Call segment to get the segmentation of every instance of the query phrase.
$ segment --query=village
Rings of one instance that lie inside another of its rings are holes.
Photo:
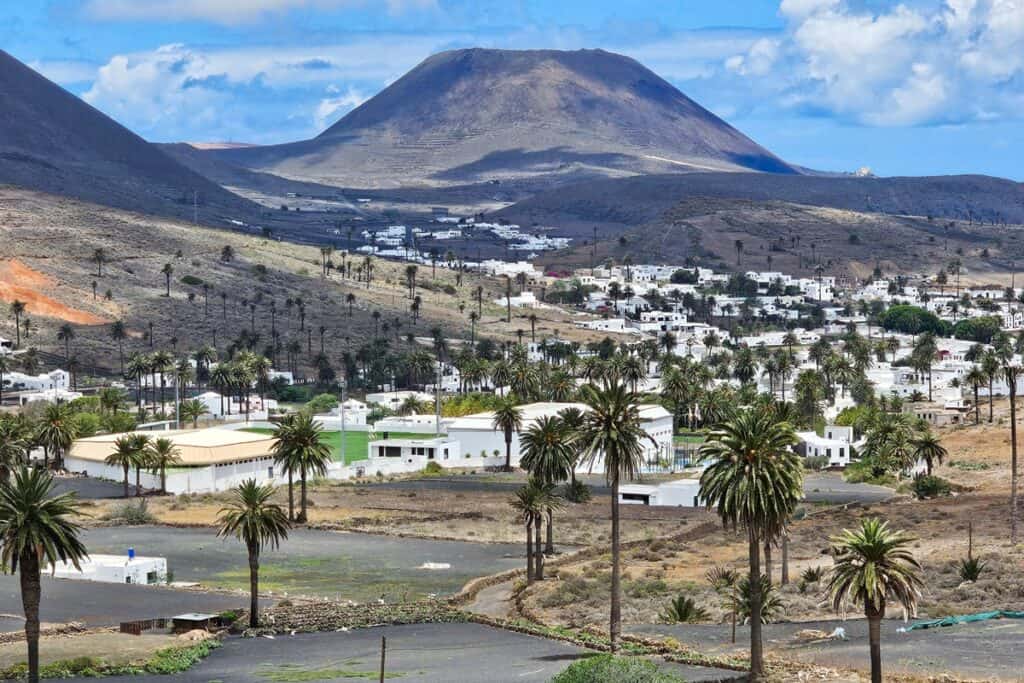
[[[87,562],[54,566],[56,580],[203,588],[218,594],[216,604],[242,585],[220,570],[192,571],[181,541],[158,532],[164,523],[216,527],[218,502],[246,485],[288,492],[288,516],[324,535],[357,530],[379,545],[395,534],[434,543],[492,544],[471,571],[424,549],[434,581],[409,564],[403,590],[383,589],[380,606],[406,606],[447,593],[477,617],[592,628],[601,611],[561,612],[565,590],[596,607],[593,543],[607,542],[608,495],[623,509],[623,539],[631,543],[626,573],[645,595],[627,598],[634,637],[682,637],[678,628],[652,625],[723,620],[714,590],[690,588],[677,597],[694,609],[668,618],[657,606],[732,555],[735,540],[709,527],[711,496],[702,485],[710,463],[703,448],[740,404],[771,406],[793,424],[792,449],[805,469],[800,516],[781,552],[783,609],[771,619],[806,627],[785,644],[791,666],[826,666],[849,641],[825,636],[843,626],[802,596],[822,575],[804,544],[834,509],[828,529],[857,509],[881,506],[898,519],[909,501],[951,501],[978,486],[969,481],[993,466],[987,458],[974,464],[954,449],[962,429],[989,429],[1004,421],[1009,399],[1022,389],[1012,365],[1020,350],[1020,289],[961,284],[957,262],[937,276],[845,283],[822,273],[799,278],[777,272],[717,273],[703,267],[607,264],[557,276],[543,273],[528,261],[444,262],[434,264],[437,271],[480,271],[505,284],[505,296],[488,301],[489,311],[529,324],[509,341],[434,337],[421,343],[431,360],[415,373],[372,387],[357,367],[333,382],[274,366],[250,351],[222,362],[208,348],[156,367],[137,355],[125,362],[142,370],[117,378],[77,378],[64,367],[19,371],[27,351],[17,340],[0,340],[5,430],[30,461],[56,469],[61,488],[81,492],[106,522],[88,533],[99,543]],[[523,585],[514,579],[520,526],[510,520],[509,494],[526,495],[541,439],[566,439],[596,405],[591,386],[624,382],[639,431],[637,459],[630,477],[609,488],[603,453],[569,447],[556,480],[568,481],[555,520],[565,517],[561,552],[538,535]],[[369,600],[379,588],[330,573],[315,580],[293,567],[274,579],[264,597],[274,605],[316,599],[347,584],[349,599]],[[716,560],[649,563],[647,546],[719,549]],[[307,473],[284,457],[288,430],[305,430],[317,454]],[[68,424],[54,436],[18,434],[34,417]],[[717,644],[700,664],[728,671],[730,649]],[[993,542],[988,518],[973,525],[977,548]],[[173,618],[185,624],[189,616],[133,611],[124,618]],[[589,343],[565,340],[572,328],[603,336]],[[931,618],[948,597],[943,590],[921,610]],[[108,531],[141,523],[146,533],[124,535]],[[563,332],[542,323],[554,313],[564,322]],[[496,570],[495,589],[474,581]],[[315,396],[304,405],[293,400],[298,390]],[[205,615],[200,592],[187,600]],[[945,547],[932,550],[943,564],[950,561]],[[989,483],[979,504],[991,509]],[[914,676],[915,666],[900,660],[904,675]],[[542,557],[551,576],[538,581]],[[302,543],[331,543],[314,535]],[[703,630],[681,632],[702,640]]]

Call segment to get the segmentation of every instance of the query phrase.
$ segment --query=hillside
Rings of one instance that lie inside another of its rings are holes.
[[[266,345],[274,322],[284,345],[291,340],[302,342],[301,367],[308,365],[310,335],[301,329],[295,299],[304,300],[314,353],[319,351],[319,327],[325,327],[325,350],[337,368],[344,352],[354,352],[387,324],[391,344],[402,347],[408,334],[428,338],[432,327],[441,327],[449,339],[468,339],[473,290],[484,286],[483,314],[476,335],[511,340],[517,329],[529,330],[528,311],[513,311],[512,323],[504,322],[504,307],[489,302],[505,293],[505,282],[467,274],[458,288],[453,270],[421,266],[417,278],[422,304],[420,320],[413,322],[407,296],[405,264],[374,258],[372,283],[343,280],[335,270],[328,279],[321,278],[319,248],[199,227],[183,222],[145,216],[47,194],[0,186],[0,243],[5,245],[0,262],[0,306],[17,299],[26,302],[32,331],[24,344],[61,357],[64,350],[55,333],[64,320],[72,323],[76,334],[70,348],[88,371],[110,372],[117,368],[119,354],[110,338],[109,322],[125,320],[129,333],[124,352],[151,350],[145,336],[152,323],[155,348],[170,349],[176,339],[178,353],[215,341],[221,350],[253,324]],[[559,311],[542,311],[537,333],[582,340],[589,339]],[[0,336],[15,339],[14,320],[6,313],[0,317]],[[105,251],[106,260],[101,277],[91,256],[98,247]],[[168,298],[162,268],[169,262],[173,267]],[[220,257],[225,246],[231,246],[234,256],[229,262]],[[276,304],[276,321],[271,322],[271,301]],[[348,294],[355,295],[349,314]],[[73,243],[66,238],[70,230],[75,234]]]
[[[705,109],[633,59],[600,50],[561,51],[547,50],[517,51],[472,49],[443,52],[432,56],[312,140],[267,147],[211,150],[206,153],[255,170],[347,187],[383,187],[420,184],[444,185],[537,176],[560,178],[588,178],[656,172],[710,170],[794,173],[794,169]]]
[[[159,149],[9,55],[0,49],[0,182],[156,215],[192,217],[194,200],[198,202],[200,219],[210,223],[221,214],[250,216],[258,213],[256,207],[175,161]]]
[[[621,263],[628,257],[635,263],[689,263],[731,271],[774,270],[792,274],[811,274],[819,263],[831,275],[865,278],[878,266],[889,274],[933,273],[954,258],[961,258],[966,272],[975,279],[994,273],[1011,270],[1024,255],[1024,245],[1017,237],[1022,227],[970,224],[964,221],[930,221],[926,218],[854,211],[777,201],[756,201],[699,197],[678,202],[643,224],[609,239],[542,256],[543,262],[551,268],[589,267],[594,260]],[[737,240],[742,243],[742,251],[737,253]]]

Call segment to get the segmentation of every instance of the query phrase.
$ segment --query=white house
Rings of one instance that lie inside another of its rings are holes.
[[[428,403],[433,403],[435,398],[432,394],[409,390],[397,390],[395,391],[368,393],[366,396],[366,402],[370,404],[376,404],[393,411],[398,410],[405,401],[411,397],[415,397],[418,401]]]
[[[5,373],[4,379],[5,385],[14,390],[37,391],[48,391],[56,389],[68,389],[70,385],[70,374],[62,369],[57,369],[37,375],[29,375],[19,372],[13,372]]]
[[[14,348],[14,342],[10,340],[0,336],[0,355],[8,354],[13,352]]]
[[[80,569],[70,563],[61,561],[49,568],[56,578],[76,580],[84,580],[111,583],[152,585],[166,583],[168,574],[166,557],[139,557],[134,554],[134,549],[129,548],[125,555],[90,554],[86,559],[80,561]]]
[[[813,432],[797,432],[796,436],[799,440],[796,451],[805,457],[827,457],[829,467],[844,468],[850,464],[853,439],[853,428],[847,426],[827,425],[824,430],[824,435],[820,436]]]
[[[689,478],[666,482],[658,485],[627,484],[620,486],[619,499],[621,503],[657,506],[690,507],[700,507],[703,503],[700,494],[700,479]]]
[[[437,462],[440,466],[450,468],[471,466],[460,458],[460,445],[458,441],[445,437],[418,439],[384,439],[371,441],[368,446],[368,459],[366,474],[372,474],[378,471],[385,473],[396,473],[422,470],[429,462]],[[354,463],[357,467],[363,463]]]

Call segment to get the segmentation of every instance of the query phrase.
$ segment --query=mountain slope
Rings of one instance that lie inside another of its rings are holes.
[[[254,206],[178,163],[163,152],[75,96],[51,82],[4,51],[0,50],[0,184],[9,184],[73,197],[111,206],[154,214],[191,217],[194,198],[201,207],[201,218],[211,219],[208,209],[247,213],[254,212]]]
[[[634,60],[600,50],[561,51],[547,50],[516,51],[469,49],[435,54],[312,140],[270,147],[215,150],[207,152],[240,165],[289,177],[348,186],[443,184],[543,175],[585,177],[657,172],[707,170],[794,173],[794,169],[702,107]]]

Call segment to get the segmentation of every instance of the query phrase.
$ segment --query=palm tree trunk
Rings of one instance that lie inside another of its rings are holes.
[[[295,521],[294,510],[294,494],[293,471],[289,466],[288,471],[288,517],[289,521]]]
[[[871,672],[871,679],[872,683],[882,683],[882,672],[880,638],[880,626],[883,612],[866,607],[866,614],[869,624],[869,633]]]
[[[259,563],[258,552],[254,546],[249,546],[248,550],[248,554],[250,574],[250,617],[249,622],[250,628],[257,628],[259,624],[258,605],[258,585]]]
[[[619,474],[617,470],[613,474],[611,492],[611,514],[612,528],[611,532],[612,556],[610,621],[609,637],[611,654],[616,654],[621,627],[621,583],[620,560],[620,529],[619,506]]]
[[[546,544],[544,552],[548,555],[554,555],[555,551],[553,543],[553,510],[549,508],[547,512]]]
[[[781,573],[780,584],[784,586],[789,584],[789,548],[788,531],[784,530],[781,539]]]
[[[137,497],[141,496],[141,487],[140,483],[141,471],[141,466],[137,466],[135,474],[135,496]]]
[[[1010,502],[1011,544],[1016,546],[1017,540],[1017,519],[1018,515],[1017,502],[1017,488],[1018,484],[1017,463],[1017,438],[1016,415],[1016,374],[1008,378],[1010,405],[1011,460],[1011,498]]]
[[[129,498],[129,466],[125,465],[123,468],[124,475],[123,484],[123,490],[124,498]]]
[[[980,423],[980,415],[979,396],[979,392],[977,384],[974,388],[974,397],[975,411],[976,425]]]
[[[506,431],[505,446],[506,444],[506,455],[505,466],[504,468],[507,473],[511,471],[510,457],[511,449],[511,436],[510,432]]]
[[[543,523],[543,512],[538,517],[534,525],[535,535],[535,552],[536,554],[535,567],[536,581],[544,581],[544,554],[542,548],[541,536]]]
[[[773,572],[772,549],[770,540],[766,540],[764,544],[765,574],[769,585],[773,584]]]
[[[527,585],[532,585],[534,578],[534,565],[533,542],[532,523],[528,521],[526,524],[526,542],[527,564]]]
[[[163,464],[161,464],[160,469],[161,491],[162,495],[167,493],[166,486],[166,466]]]
[[[40,570],[38,556],[33,552],[21,553],[20,562],[20,583],[23,607],[25,616],[25,630],[28,655],[29,683],[39,683],[39,636],[40,632],[39,609],[41,593]]]
[[[762,607],[760,551],[757,531],[751,527],[748,531],[748,540],[750,599],[750,680],[754,683],[764,680],[764,673],[761,617]]]
[[[988,422],[991,423],[993,422],[993,381],[991,378],[989,381],[989,413]]]
[[[302,523],[306,523],[307,519],[307,482],[306,469],[304,466],[300,468],[300,510],[298,522]]]

